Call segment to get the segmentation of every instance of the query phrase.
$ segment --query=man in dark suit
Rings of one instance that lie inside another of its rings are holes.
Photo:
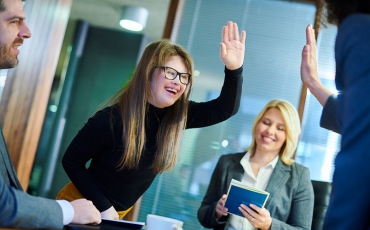
[[[63,229],[63,226],[70,223],[85,224],[91,223],[96,224],[101,222],[100,213],[91,202],[84,199],[77,200],[70,202],[63,200],[56,201],[54,200],[31,196],[24,192],[15,173],[0,126],[0,227],[11,227],[39,229]],[[15,67],[18,63],[17,57],[19,53],[18,47],[22,45],[24,39],[31,37],[31,33],[25,22],[22,0],[0,0],[0,69],[6,69]]]

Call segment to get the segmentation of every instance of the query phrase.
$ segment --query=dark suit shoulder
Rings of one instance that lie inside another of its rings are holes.
[[[340,25],[339,28],[342,29],[347,29],[356,31],[359,30],[363,30],[364,28],[362,27],[366,26],[370,26],[370,15],[368,14],[353,14],[350,16],[346,17]]]
[[[219,163],[223,163],[223,164],[227,162],[234,162],[232,161],[236,162],[240,161],[245,154],[245,152],[241,152],[237,153],[233,153],[222,155],[219,160]]]
[[[363,42],[365,44],[364,48],[368,44],[368,40],[370,35],[370,15],[366,14],[354,14],[347,17],[340,25],[338,29],[337,37],[336,42],[336,51],[341,50],[346,50],[342,46],[346,45],[348,46],[355,45],[359,42]]]

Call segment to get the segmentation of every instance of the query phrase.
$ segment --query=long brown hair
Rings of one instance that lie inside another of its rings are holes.
[[[256,146],[256,138],[255,134],[256,132],[256,128],[258,123],[269,109],[274,108],[278,109],[281,113],[285,124],[286,132],[286,139],[280,151],[279,156],[280,158],[285,164],[290,165],[294,162],[292,157],[297,147],[301,131],[300,122],[299,116],[296,109],[290,102],[283,100],[271,100],[262,110],[255,119],[252,128],[252,142],[250,146],[245,151],[251,151],[251,156],[253,156],[255,152]]]
[[[122,157],[118,165],[119,169],[126,168],[136,168],[139,164],[146,141],[145,126],[146,115],[148,111],[148,99],[152,94],[150,83],[155,67],[164,65],[173,56],[179,56],[183,59],[184,63],[190,74],[193,74],[193,62],[191,57],[185,49],[178,45],[172,43],[168,40],[164,39],[150,44],[146,47],[133,75],[126,85],[110,98],[106,104],[116,104],[119,108],[122,120],[123,128],[123,138],[124,148]],[[185,128],[187,116],[189,97],[193,82],[193,78],[190,78],[190,82],[187,86],[182,96],[171,106],[166,109],[166,113],[160,125],[157,135],[157,140],[156,144],[157,148],[152,166],[154,172],[159,173],[173,169],[177,162],[178,150],[182,132]]]

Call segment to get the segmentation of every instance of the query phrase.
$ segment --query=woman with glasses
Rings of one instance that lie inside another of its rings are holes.
[[[198,219],[204,227],[219,230],[252,230],[259,229],[263,230],[286,229],[311,229],[313,213],[314,197],[313,189],[310,178],[310,174],[308,169],[296,163],[291,159],[297,147],[301,131],[299,116],[293,105],[283,100],[271,100],[262,110],[255,119],[252,128],[252,143],[244,152],[224,155],[219,160],[212,175],[209,187],[198,211]],[[231,179],[240,181],[247,186],[267,191],[270,194],[263,209],[252,204],[248,205],[243,204],[241,199],[239,208],[241,216],[230,214],[225,206],[226,196]]]
[[[177,161],[179,146],[183,129],[205,127],[224,121],[236,113],[239,107],[242,87],[242,67],[244,59],[245,41],[246,34],[243,30],[240,36],[237,24],[230,21],[223,29],[220,56],[225,66],[225,79],[220,96],[216,100],[200,103],[188,100],[193,83],[193,63],[189,54],[180,46],[165,40],[154,42],[147,46],[130,81],[109,100],[107,107],[99,111],[92,117],[88,121],[73,140],[66,151],[62,161],[64,169],[72,181],[60,191],[57,197],[72,200],[83,197],[91,200],[101,213],[103,218],[114,219],[121,219],[150,186],[157,174],[173,169]],[[86,168],[86,163],[91,160],[90,166]]]

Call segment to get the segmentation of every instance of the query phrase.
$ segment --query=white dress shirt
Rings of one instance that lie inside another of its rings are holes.
[[[68,201],[64,200],[57,200],[57,202],[60,206],[62,210],[63,214],[63,225],[67,225],[71,223],[73,219],[74,215],[74,209],[72,205]]]
[[[249,161],[250,157],[250,152],[247,152],[241,160],[240,163],[245,171],[241,182],[249,187],[253,187],[258,189],[265,190],[266,188],[272,173],[278,161],[279,157],[280,156],[276,156],[270,163],[265,166],[260,168],[257,176],[255,176],[252,169]],[[234,214],[230,214],[229,220],[230,226],[229,224],[228,230],[257,230],[249,222],[246,218]]]

